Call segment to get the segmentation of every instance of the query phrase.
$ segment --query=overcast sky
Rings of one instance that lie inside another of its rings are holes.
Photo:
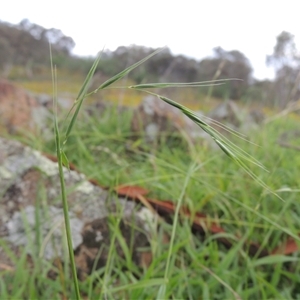
[[[153,0],[149,1],[121,0],[94,0],[74,1],[65,0],[39,1],[29,0],[9,0],[1,3],[0,14],[0,20],[12,23],[18,23],[25,18],[46,28],[57,28],[62,30],[64,34],[72,37],[76,44],[74,53],[80,55],[95,55],[104,47],[113,50],[122,45],[138,44],[155,48],[159,47],[168,46],[174,54],[181,54],[198,59],[211,55],[213,47],[220,46],[226,50],[238,50],[244,53],[249,59],[254,69],[254,76],[260,79],[271,77],[273,73],[272,69],[265,66],[265,59],[267,54],[271,54],[276,41],[276,36],[284,30],[293,33],[297,43],[300,38],[300,27],[299,18],[300,4],[299,0],[272,1],[268,0],[251,1],[233,0],[198,1],[194,0]]]

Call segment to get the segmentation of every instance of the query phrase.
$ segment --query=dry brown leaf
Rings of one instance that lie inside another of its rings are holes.
[[[128,197],[133,199],[137,199],[140,195],[143,196],[147,195],[149,192],[149,191],[141,187],[137,186],[133,186],[121,185],[123,186],[118,186],[114,188],[118,195]]]

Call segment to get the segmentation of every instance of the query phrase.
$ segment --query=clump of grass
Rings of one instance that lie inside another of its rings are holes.
[[[175,88],[192,87],[196,88],[209,85],[217,85],[224,84],[226,80],[217,80],[205,82],[183,83],[157,83],[145,84],[117,87],[112,87],[112,85],[122,79],[130,72],[159,52],[161,50],[157,50],[150,55],[122,71],[111,78],[100,84],[98,88],[91,92],[87,92],[100,59],[101,55],[98,56],[91,68],[82,86],[74,103],[65,120],[66,130],[63,136],[59,131],[56,112],[54,122],[56,146],[57,153],[64,213],[70,260],[73,277],[75,292],[77,299],[80,299],[79,287],[77,279],[71,236],[69,220],[67,199],[65,189],[63,167],[69,167],[68,159],[65,150],[69,138],[72,132],[84,101],[88,96],[109,88],[119,88],[132,89],[145,92],[156,96],[161,100],[178,109],[195,123],[210,136],[224,153],[238,165],[244,169],[248,175],[267,190],[277,196],[261,179],[257,177],[247,165],[249,162],[261,168],[266,169],[259,162],[218,132],[203,119],[186,107],[162,95],[151,92],[148,89],[159,88],[167,88],[171,87]],[[166,259],[166,264],[163,276],[163,285],[161,280],[150,282],[150,284],[161,284],[156,298],[162,298],[171,297],[170,292],[167,292],[167,286],[171,284],[170,271],[171,262],[174,258],[175,248],[174,250],[176,232],[179,218],[179,212],[183,202],[184,196],[190,180],[195,171],[195,166],[188,172],[181,190],[181,194],[178,200],[174,217],[174,221],[168,253]],[[56,75],[55,68],[52,68],[53,78],[54,101],[56,98]],[[227,130],[236,135],[238,134],[227,128]],[[142,287],[143,284],[136,283],[138,287]],[[205,272],[209,269],[203,268]],[[217,124],[223,128],[223,125]],[[209,273],[214,274],[211,270]]]
[[[106,186],[114,186],[119,184],[140,185],[151,191],[151,198],[179,200],[186,180],[187,184],[182,201],[193,212],[203,212],[209,216],[212,222],[216,222],[226,230],[226,234],[212,235],[207,233],[204,238],[193,235],[190,230],[190,219],[184,218],[177,223],[168,274],[168,283],[165,284],[166,262],[170,249],[169,244],[161,243],[163,233],[172,236],[173,225],[165,223],[160,224],[160,228],[151,238],[152,264],[147,268],[138,270],[134,262],[124,262],[112,247],[109,266],[96,270],[78,285],[82,298],[98,299],[101,292],[107,299],[157,299],[159,287],[165,286],[165,298],[186,299],[232,299],[236,298],[247,299],[296,299],[299,292],[299,277],[300,267],[298,255],[279,255],[262,258],[248,256],[243,244],[247,239],[259,243],[270,252],[290,236],[297,238],[300,225],[299,215],[300,207],[298,199],[300,158],[295,150],[277,146],[277,138],[288,129],[293,130],[298,128],[298,121],[291,119],[278,119],[249,134],[249,139],[257,142],[262,147],[256,147],[239,139],[235,139],[235,143],[264,164],[272,173],[261,172],[260,177],[267,184],[278,191],[286,202],[274,201],[272,194],[262,194],[263,189],[236,164],[229,159],[220,151],[213,151],[201,145],[191,145],[182,137],[179,143],[170,148],[167,143],[150,151],[145,144],[142,149],[133,149],[129,151],[123,146],[128,142],[132,112],[129,110],[120,115],[116,108],[110,108],[104,111],[101,119],[97,115],[86,118],[79,118],[64,149],[69,159],[85,174]],[[76,298],[66,259],[62,270],[55,268],[56,273],[63,273],[64,279],[47,277],[48,270],[54,269],[51,263],[43,260],[40,265],[34,260],[34,266],[28,265],[23,252],[19,255],[11,254],[4,241],[0,239],[0,245],[12,258],[13,271],[0,269],[0,299],[33,298],[45,299],[60,298]],[[52,152],[54,148],[54,141],[45,143],[42,139],[32,143],[42,145],[43,152]],[[226,249],[216,241],[221,236],[232,240],[234,246],[230,249]],[[119,266],[128,266],[126,271]],[[112,231],[119,237],[120,233]],[[104,283],[106,288],[102,290]]]

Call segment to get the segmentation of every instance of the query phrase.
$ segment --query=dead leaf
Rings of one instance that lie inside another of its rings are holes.
[[[282,245],[281,245],[273,250],[272,253],[272,255],[280,254],[285,255],[291,254],[300,250],[299,246],[299,242],[298,241],[298,245],[294,238],[288,238],[286,242]]]
[[[128,197],[133,199],[137,199],[139,195],[143,196],[147,195],[149,192],[149,191],[141,187],[137,186],[133,186],[121,185],[123,186],[118,186],[114,188],[114,189],[117,193],[119,196],[123,196]]]

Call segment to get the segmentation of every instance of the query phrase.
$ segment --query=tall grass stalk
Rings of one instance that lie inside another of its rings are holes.
[[[175,211],[173,224],[170,242],[169,245],[169,249],[167,258],[166,262],[166,266],[165,270],[164,279],[165,280],[164,285],[161,286],[159,292],[157,296],[157,299],[164,299],[165,297],[166,287],[165,287],[168,282],[169,278],[170,268],[170,263],[173,251],[174,244],[175,240],[176,231],[179,219],[180,210],[183,203],[184,196],[190,179],[191,173],[191,169],[185,179],[184,183],[182,187],[181,193],[177,203]]]
[[[63,164],[67,166],[67,161],[62,149],[61,145],[60,136],[58,125],[57,114],[57,74],[56,69],[53,65],[52,60],[51,48],[50,46],[51,70],[52,74],[53,90],[54,118],[54,125],[56,148],[56,152],[58,160],[59,175],[60,181],[62,201],[63,207],[65,226],[69,255],[72,273],[75,292],[76,298],[77,300],[81,299],[80,294],[75,261],[73,249],[72,236],[71,228],[70,224],[68,204],[67,200],[65,184],[64,175]]]

